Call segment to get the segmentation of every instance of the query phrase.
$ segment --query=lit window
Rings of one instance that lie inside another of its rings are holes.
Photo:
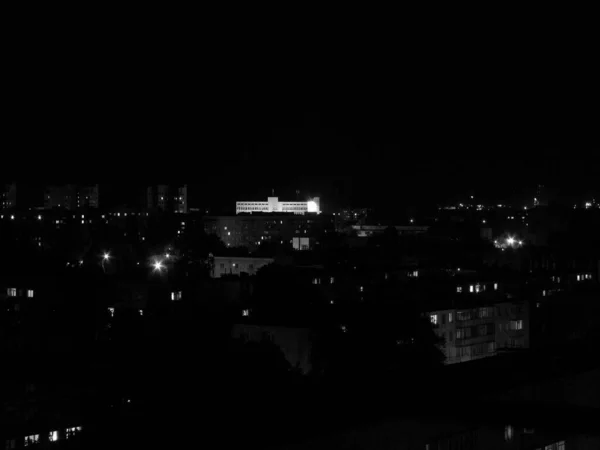
[[[362,286],[360,286],[360,292],[364,292],[364,287]]]
[[[542,296],[546,296],[546,290],[543,290],[542,292]]]
[[[66,438],[68,439],[73,437],[77,434],[82,430],[82,427],[80,426],[76,427],[71,427],[66,429]]]
[[[510,441],[513,439],[514,433],[514,429],[511,425],[507,425],[505,428],[504,435],[505,441]]]
[[[28,290],[27,293],[27,297],[29,298],[33,298],[34,296],[34,291],[32,290]]]
[[[248,317],[250,313],[250,310],[249,309],[245,309],[242,311],[242,315],[245,317]]]
[[[451,311],[448,316],[448,322],[451,323],[453,322],[453,314]]]
[[[180,291],[175,291],[171,293],[171,298],[173,301],[180,300],[181,300],[182,296],[182,292]]]
[[[498,288],[498,283],[494,283],[494,290],[497,290]]]
[[[25,447],[36,444],[39,442],[39,434],[35,434],[35,435],[26,436],[25,438],[24,445]]]
[[[231,234],[231,232],[228,232],[228,236],[232,235]]]
[[[577,281],[580,281],[581,280],[581,276],[579,275],[577,275]]]
[[[58,431],[50,431],[48,436],[48,440],[51,442],[56,442],[58,439]]]
[[[114,313],[115,309],[114,307],[110,307],[109,306],[108,311],[111,317],[114,317]]]
[[[143,310],[141,309],[139,309],[139,312],[140,316],[143,316]]]
[[[430,316],[431,323],[435,325],[437,325],[438,321],[438,319],[437,315],[434,314]]]
[[[334,277],[330,277],[330,284],[334,284]]]
[[[462,293],[462,288],[463,287],[459,286],[457,288],[457,293]]]
[[[7,291],[7,295],[10,297],[16,297],[17,293],[17,292],[16,288],[8,288]]]
[[[469,290],[472,294],[474,291],[474,286],[472,285],[469,286]]]

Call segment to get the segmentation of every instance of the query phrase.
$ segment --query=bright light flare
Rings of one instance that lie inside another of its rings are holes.
[[[103,255],[103,259],[104,261],[108,261],[110,258],[110,254],[107,252],[106,251]]]
[[[319,212],[318,206],[316,202],[312,201],[308,201],[307,204],[307,208],[308,212]]]
[[[165,266],[162,261],[156,260],[152,265],[154,269],[154,271],[159,272],[161,272],[164,268],[165,270]]]
[[[512,237],[510,237],[506,239],[506,241],[509,245],[513,245],[515,243],[515,239]]]

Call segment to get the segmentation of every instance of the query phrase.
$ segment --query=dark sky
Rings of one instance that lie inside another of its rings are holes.
[[[122,57],[104,65],[91,59],[85,64],[47,67],[44,73],[25,73],[7,106],[5,157],[2,178],[40,181],[94,181],[132,187],[162,181],[187,182],[195,187],[195,197],[212,204],[265,197],[273,188],[280,197],[290,197],[298,188],[305,194],[321,194],[326,203],[387,204],[438,200],[469,190],[497,195],[541,182],[570,189],[596,187],[600,178],[598,127],[600,122],[597,89],[592,72],[579,65],[538,67],[526,58],[506,63],[506,59],[455,59],[451,51],[443,57],[425,53],[416,59],[388,53],[389,64],[365,63],[357,59],[338,65],[321,57],[310,64],[276,53],[265,59],[238,59],[231,54],[216,64],[196,54],[168,65]]]

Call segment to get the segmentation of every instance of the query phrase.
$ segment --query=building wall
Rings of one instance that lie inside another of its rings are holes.
[[[234,257],[222,257],[216,256],[214,259],[214,266],[211,274],[213,278],[220,278],[221,276],[230,274],[239,275],[242,273],[246,273],[253,276],[260,268],[272,263],[275,261],[271,258]]]
[[[146,196],[146,205],[147,209],[165,212],[170,212],[186,214],[188,213],[188,190],[187,185],[172,186],[165,184],[160,184],[147,187]]]
[[[441,349],[446,356],[446,364],[451,364],[470,361],[496,355],[499,350],[515,348],[529,348],[529,320],[528,307],[526,303],[505,302],[492,305],[484,305],[476,307],[439,310],[428,313],[434,326],[435,333],[444,339]]]
[[[320,213],[320,200],[318,197],[308,201],[300,202],[280,202],[277,197],[268,197],[267,202],[236,202],[236,214],[247,213],[256,213],[260,212],[265,213],[282,212],[286,213],[303,214],[311,212],[316,213]]]
[[[333,218],[323,215],[264,215],[217,216],[212,216],[204,218],[204,228],[206,233],[216,235],[229,247],[243,246],[254,250],[264,242],[293,245],[293,237],[305,237],[312,238],[319,237],[321,233],[333,228]]]
[[[99,204],[99,189],[98,185],[81,186],[79,185],[70,184],[59,186],[47,186],[45,190],[44,199],[44,205],[45,209],[60,208],[71,210],[75,210],[81,208],[98,208]]]
[[[0,205],[1,209],[12,209],[17,207],[17,187],[16,183],[12,183],[4,186],[1,194]]]

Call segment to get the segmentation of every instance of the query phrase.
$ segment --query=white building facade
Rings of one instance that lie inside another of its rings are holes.
[[[268,201],[248,202],[236,202],[236,214],[247,213],[274,213],[272,212],[287,213],[301,214],[310,213],[320,213],[320,201],[318,197],[316,197],[310,200],[301,202],[280,202],[277,197],[268,197]]]

